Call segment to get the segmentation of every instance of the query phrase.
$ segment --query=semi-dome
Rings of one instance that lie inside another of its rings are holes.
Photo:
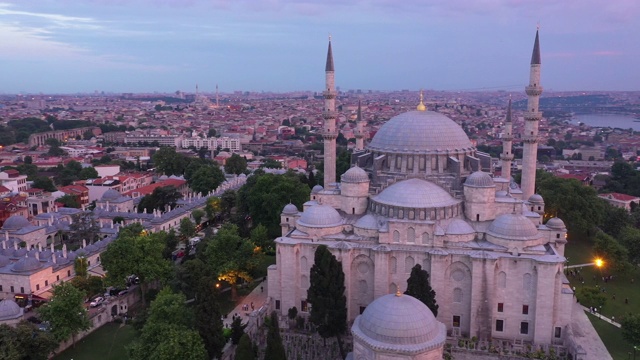
[[[299,211],[297,207],[294,204],[290,203],[286,205],[285,205],[282,211],[283,214],[292,215],[297,214]]]
[[[14,319],[22,315],[22,310],[18,304],[14,301],[10,299],[5,299],[0,301],[0,321]]]
[[[42,267],[42,265],[39,260],[33,257],[24,257],[13,264],[12,271],[17,272],[24,272],[33,271],[38,269]]]
[[[366,215],[357,220],[354,226],[358,228],[372,230],[376,230],[379,228],[378,223],[376,219],[373,215],[369,214]]]
[[[492,236],[499,238],[510,240],[531,240],[538,237],[538,231],[536,226],[526,216],[519,214],[503,214],[496,218],[490,225],[487,233]]]
[[[385,189],[379,194],[372,199],[376,202],[386,205],[410,208],[435,208],[449,206],[460,203],[459,201],[453,198],[449,193],[439,186],[428,181],[414,178],[398,182]]]
[[[473,148],[469,139],[461,127],[449,118],[442,114],[430,111],[410,111],[391,118],[381,127],[366,148],[375,151],[390,153],[428,154],[447,153],[460,153]]]
[[[377,299],[368,305],[362,315],[357,318],[353,327],[354,336],[358,337],[368,343],[372,343],[383,348],[391,348],[398,347],[402,349],[421,350],[439,345],[445,341],[445,334],[444,325],[438,322],[428,307],[414,297],[407,295],[388,294]]]
[[[334,227],[342,224],[342,218],[338,212],[333,207],[326,205],[313,205],[303,212],[297,223],[302,226],[311,227]]]
[[[369,178],[367,173],[361,167],[355,166],[347,170],[341,177],[341,182],[358,183],[369,182]]]
[[[121,195],[118,191],[113,189],[109,189],[102,195],[101,200],[104,201],[110,201],[119,199],[121,196]]]
[[[544,201],[541,195],[537,194],[534,194],[530,196],[528,200],[530,203],[539,204],[544,204]]]
[[[10,217],[4,222],[4,223],[2,227],[3,230],[18,230],[22,228],[30,226],[31,224],[26,218],[20,215],[14,215]]]
[[[566,229],[565,223],[559,218],[556,217],[549,219],[545,225],[549,228],[556,229]]]
[[[446,234],[453,235],[466,235],[475,233],[475,230],[465,221],[461,219],[453,219],[449,224],[446,229]]]
[[[323,186],[320,185],[316,185],[312,188],[311,193],[318,193],[323,190]]]
[[[469,175],[466,180],[464,184],[465,186],[476,187],[482,187],[486,188],[491,187],[495,187],[492,177],[488,173],[480,171],[476,171]]]

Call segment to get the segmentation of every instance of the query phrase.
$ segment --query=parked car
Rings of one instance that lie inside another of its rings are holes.
[[[98,296],[90,303],[90,307],[96,307],[100,305],[104,302],[105,299],[103,297],[99,296]]]

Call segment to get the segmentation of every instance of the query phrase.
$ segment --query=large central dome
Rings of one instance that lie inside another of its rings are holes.
[[[380,128],[368,146],[369,150],[390,153],[435,154],[448,152],[459,153],[472,148],[471,142],[461,127],[452,120],[440,113],[429,111],[409,111],[392,118]]]

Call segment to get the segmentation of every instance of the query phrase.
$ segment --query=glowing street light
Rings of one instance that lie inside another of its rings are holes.
[[[596,259],[595,260],[595,265],[600,268],[604,265],[604,261],[602,259],[598,258]]]

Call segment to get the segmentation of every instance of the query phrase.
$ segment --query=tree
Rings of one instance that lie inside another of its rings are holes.
[[[311,306],[310,321],[317,326],[318,333],[324,338],[333,337],[335,336],[338,343],[340,352],[343,360],[346,356],[341,336],[345,333],[347,326],[347,313],[344,280],[344,275],[341,264],[325,245],[319,245],[315,252],[314,259],[314,264],[310,271],[310,286],[307,292],[307,299]]]
[[[613,237],[601,231],[596,234],[593,250],[597,257],[601,258],[606,266],[613,270],[620,272],[624,272],[630,269],[631,265],[628,260],[628,251]]]
[[[185,305],[186,298],[181,294],[176,294],[165,288],[159,292],[156,298],[151,304],[146,322],[138,339],[130,347],[130,358],[134,360],[155,360],[190,359],[203,360],[207,359],[207,354],[200,336],[196,331],[192,330],[194,319],[193,315]]]
[[[244,331],[248,324],[242,324],[242,318],[239,316],[234,316],[232,320],[231,329],[231,336],[232,344],[237,345],[239,342],[241,337],[245,334]]]
[[[75,259],[74,264],[74,272],[75,270],[76,277],[86,278],[88,273],[88,261],[86,257],[83,256],[79,256]]]
[[[623,338],[632,346],[636,346],[640,344],[640,314],[629,314],[623,318],[621,322],[622,334]]]
[[[243,334],[240,339],[237,347],[235,353],[235,360],[255,360],[256,358],[253,348],[253,345],[248,335],[247,334]]]
[[[66,152],[58,146],[50,146],[49,150],[48,150],[47,154],[51,156],[61,156],[66,155]]]
[[[601,291],[599,288],[593,287],[582,287],[579,291],[577,296],[579,300],[582,305],[588,307],[592,307],[600,309],[606,304],[607,298]]]
[[[407,289],[404,294],[412,296],[419,300],[428,307],[435,316],[437,316],[439,306],[436,301],[436,293],[430,285],[429,274],[426,270],[423,270],[420,264],[417,264],[412,268],[410,276],[407,280]]]
[[[187,217],[186,217],[182,219],[181,219],[179,227],[180,235],[184,238],[190,238],[194,236],[196,232],[196,228],[193,222]]]
[[[54,285],[51,291],[53,295],[50,301],[38,309],[40,315],[43,321],[48,321],[51,325],[51,332],[56,340],[60,342],[72,337],[73,345],[75,348],[75,336],[81,331],[89,329],[91,324],[88,318],[87,311],[83,304],[84,294],[68,282],[62,282],[58,285]]]
[[[0,324],[0,358],[8,360],[46,360],[49,356],[59,345],[51,333],[47,331],[41,331],[35,324],[22,320],[14,327],[4,324]]]
[[[274,250],[274,241],[269,237],[267,228],[261,224],[258,224],[251,232],[250,238],[253,243],[257,246],[261,248],[265,252]]]
[[[196,209],[192,211],[191,216],[193,217],[196,224],[196,225],[200,225],[202,219],[205,215],[205,213],[203,210],[199,209]]]
[[[194,310],[196,322],[195,327],[203,340],[209,358],[221,358],[222,350],[226,342],[223,333],[223,326],[219,304],[217,300],[218,296],[215,285],[215,279],[208,276],[199,276],[199,283],[196,294]]]
[[[628,259],[631,264],[636,264],[640,263],[640,229],[636,228],[632,226],[624,226],[619,233],[619,242],[626,248],[628,255]]]
[[[238,283],[241,279],[245,281],[250,281],[253,279],[249,272],[255,267],[254,250],[254,246],[250,241],[239,236],[237,226],[232,224],[225,224],[218,232],[213,241],[208,242],[205,252],[205,257],[211,269],[213,274],[217,275],[218,279],[227,282],[231,285],[232,299],[236,299],[236,288]]]
[[[205,207],[205,211],[209,219],[213,219],[214,218],[216,214],[220,213],[222,209],[222,202],[221,198],[212,196],[212,197],[207,198]]]
[[[66,186],[79,179],[79,175],[83,168],[81,164],[76,161],[72,160],[66,166],[62,167],[58,166],[58,174],[56,178],[56,182],[64,186]]]
[[[123,285],[126,277],[135,274],[140,280],[143,303],[145,303],[145,294],[149,282],[156,281],[164,282],[168,279],[172,269],[171,262],[163,257],[163,251],[165,247],[165,239],[167,234],[163,232],[148,234],[142,233],[142,228],[138,223],[126,227],[121,230],[116,240],[109,244],[101,256],[102,265],[107,273],[106,282],[112,285]]]
[[[78,175],[81,180],[91,179],[95,179],[99,177],[98,173],[97,172],[94,167],[85,167],[80,171],[79,175]]]
[[[61,144],[59,140],[55,138],[49,138],[45,140],[45,144],[51,146],[61,146]]]
[[[239,175],[247,170],[247,159],[244,157],[237,154],[232,154],[230,158],[228,158],[224,165],[224,171],[228,174],[234,174]]]
[[[56,199],[56,202],[63,204],[66,207],[73,208],[77,208],[77,209],[81,208],[81,205],[76,196],[68,194],[67,194]]]
[[[207,137],[212,138],[216,136],[216,130],[212,128],[211,128],[208,130]]]
[[[194,192],[203,194],[207,194],[213,191],[225,181],[224,175],[220,169],[216,166],[203,166],[199,169],[198,169],[188,181],[190,187]]]
[[[263,162],[260,166],[260,168],[279,169],[283,168],[282,167],[282,163],[274,159],[268,158],[263,161]]]
[[[267,343],[264,360],[286,360],[286,355],[285,351],[280,334],[277,312],[273,311],[270,317],[270,322],[268,328],[267,339]]]
[[[70,280],[71,284],[83,292],[84,295],[87,299],[95,295],[103,294],[105,289],[104,285],[103,278],[99,276],[92,276],[84,277],[80,276],[76,276]]]
[[[295,204],[298,208],[302,208],[302,204],[308,200],[310,191],[309,187],[301,182],[298,176],[292,172],[288,172],[284,175],[268,174],[255,175],[250,177],[237,193],[237,209],[244,218],[248,214],[256,224],[262,224],[268,229],[270,238],[279,236],[281,232],[280,221],[280,215],[283,208],[286,204],[291,203]]]
[[[100,231],[100,228],[96,220],[93,216],[92,212],[88,211],[83,211],[76,214],[72,215],[72,221],[70,225],[68,234],[70,243],[78,246],[84,239],[88,244],[98,239],[98,235]]]
[[[172,147],[161,147],[152,157],[152,161],[158,172],[162,173],[168,176],[173,175],[182,175],[188,162],[185,156],[176,152],[176,149]]]
[[[617,207],[606,203],[604,207],[605,207],[605,211],[603,213],[603,220],[600,229],[611,236],[618,237],[621,231],[626,227],[631,225],[631,218],[627,210],[623,208]]]
[[[53,192],[57,190],[53,182],[49,177],[43,176],[37,176],[33,181],[32,187],[34,188],[43,189],[44,191]]]
[[[236,200],[236,192],[233,190],[226,190],[220,197],[221,204],[220,202],[221,207],[220,211],[223,215],[224,216],[229,217],[234,206],[235,206]]]
[[[138,212],[152,213],[156,209],[163,211],[168,211],[168,207],[175,208],[177,202],[182,196],[175,186],[169,185],[171,186],[164,186],[155,188],[151,194],[143,197],[138,205]]]

